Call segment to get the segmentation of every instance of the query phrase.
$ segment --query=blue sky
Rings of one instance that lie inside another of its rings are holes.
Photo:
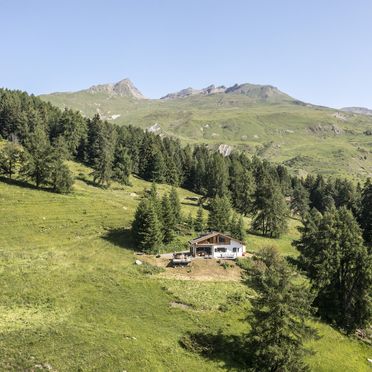
[[[114,82],[128,76],[147,97],[155,98],[189,86],[200,88],[210,84],[223,85],[246,82],[275,85],[287,93],[304,101],[336,107],[356,105],[372,107],[372,1],[368,0],[187,0],[58,0],[0,0],[0,86],[27,91],[34,94],[82,89],[97,83]]]

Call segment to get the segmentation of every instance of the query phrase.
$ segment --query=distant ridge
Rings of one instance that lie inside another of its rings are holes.
[[[93,94],[98,93],[103,93],[113,95],[130,97],[138,99],[146,99],[143,95],[133,84],[130,79],[126,78],[116,83],[102,84],[98,85],[94,85],[87,89],[82,91],[88,92]]]
[[[345,108],[341,108],[341,110],[347,112],[357,114],[367,115],[372,116],[372,110],[364,107],[343,107]]]
[[[221,93],[226,94],[238,94],[247,96],[254,100],[261,101],[294,101],[294,99],[288,95],[282,92],[277,88],[273,86],[269,85],[260,85],[245,83],[243,84],[236,84],[230,87],[220,86],[211,85],[205,88],[201,89],[195,89],[190,87],[179,91],[178,92],[170,93],[163,97],[161,97],[162,100],[179,99],[198,95],[203,96]]]

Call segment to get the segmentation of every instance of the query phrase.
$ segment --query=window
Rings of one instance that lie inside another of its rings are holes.
[[[217,249],[216,247],[215,252],[226,252],[226,248],[222,247],[218,248]]]
[[[219,236],[218,241],[220,243],[225,243],[225,238],[223,236]]]
[[[239,251],[240,248],[238,247],[234,247],[233,250],[234,253],[240,252]]]

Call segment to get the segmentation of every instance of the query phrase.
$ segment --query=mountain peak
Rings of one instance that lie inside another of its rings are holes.
[[[112,95],[132,97],[138,99],[145,99],[141,92],[134,86],[130,79],[126,78],[115,83],[104,84],[94,85],[87,89],[88,92],[93,94],[98,93],[104,93]]]
[[[205,88],[199,90],[190,87],[179,91],[178,92],[170,93],[160,99],[174,99],[185,98],[190,96],[201,95],[209,95],[221,93],[224,94],[230,94],[243,95],[247,96],[254,101],[292,101],[293,99],[288,95],[282,92],[277,88],[273,86],[269,85],[259,85],[247,83],[242,84],[236,84],[230,87],[220,86],[211,85]]]

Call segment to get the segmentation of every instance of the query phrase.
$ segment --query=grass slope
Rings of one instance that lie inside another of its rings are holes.
[[[329,175],[341,175],[361,178],[372,175],[372,137],[364,134],[365,130],[372,129],[372,117],[333,110],[328,108],[306,105],[295,101],[281,100],[270,102],[257,101],[248,96],[235,94],[216,94],[208,96],[193,96],[186,98],[170,100],[139,100],[100,93],[93,94],[86,91],[74,93],[57,93],[40,97],[60,107],[69,107],[79,110],[88,117],[98,113],[103,117],[121,125],[131,125],[147,128],[157,124],[161,127],[157,132],[178,137],[185,143],[209,143],[210,145],[229,144],[236,148],[261,156],[276,162],[284,162],[295,172],[302,174],[306,172],[319,172]]]
[[[28,187],[20,182],[0,182],[0,370],[30,370],[40,368],[62,371],[89,371],[93,370],[128,371],[188,371],[192,370],[213,371],[227,368],[235,369],[234,360],[210,359],[185,351],[178,341],[188,332],[215,334],[220,328],[224,336],[239,334],[247,330],[247,324],[243,320],[246,314],[246,288],[238,282],[188,282],[143,274],[134,263],[135,258],[127,229],[133,216],[133,211],[144,188],[151,186],[146,182],[132,178],[133,186],[123,188],[115,184],[109,191],[89,185],[88,169],[83,166],[71,163],[74,173],[82,179],[76,181],[72,195],[58,195]],[[308,358],[313,370],[338,371],[342,367],[347,370],[366,371],[368,367],[366,358],[371,356],[368,348],[360,343],[346,338],[326,325],[317,323],[323,337],[310,345],[319,353]],[[288,238],[276,242],[283,252],[292,253]],[[267,244],[260,237],[250,236],[252,249],[257,249],[260,244]],[[170,302],[178,301],[190,305],[185,308],[170,307]],[[197,207],[183,203],[183,211],[196,213]],[[179,189],[182,200],[195,194]],[[168,190],[168,186],[159,186],[160,193]],[[237,298],[243,298],[243,303],[237,303]]]

